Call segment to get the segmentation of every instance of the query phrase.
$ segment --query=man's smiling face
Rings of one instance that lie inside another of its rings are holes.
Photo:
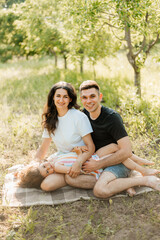
[[[84,107],[87,111],[91,113],[96,112],[96,110],[100,107],[100,103],[102,99],[102,94],[98,92],[95,88],[88,88],[90,89],[85,89],[81,91],[80,96],[82,103]]]

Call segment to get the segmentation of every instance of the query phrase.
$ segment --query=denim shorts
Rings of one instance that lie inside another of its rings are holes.
[[[129,175],[131,171],[131,170],[126,167],[121,163],[116,165],[110,166],[104,169],[104,172],[109,172],[113,173],[116,177],[117,178],[127,178]]]

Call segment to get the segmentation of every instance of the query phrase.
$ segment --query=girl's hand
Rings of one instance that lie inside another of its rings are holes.
[[[72,166],[68,174],[69,174],[70,177],[74,178],[78,176],[78,174],[79,176],[81,172],[81,168],[82,166],[80,162],[76,161]]]

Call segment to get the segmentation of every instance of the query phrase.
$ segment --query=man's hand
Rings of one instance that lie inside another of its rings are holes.
[[[96,170],[100,169],[99,163],[100,162],[95,160],[91,158],[85,162],[82,167],[82,170],[87,173],[89,173]]]
[[[74,178],[78,176],[80,174],[81,170],[81,166],[80,162],[76,161],[72,166],[68,174],[69,174],[70,177]]]

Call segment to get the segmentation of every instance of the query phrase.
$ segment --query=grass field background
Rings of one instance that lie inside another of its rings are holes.
[[[59,81],[66,81],[72,83],[78,91],[80,83],[84,80],[93,79],[94,75],[92,66],[85,62],[83,75],[79,73],[79,66],[70,63],[68,71],[63,69],[63,62],[60,58],[56,69],[54,66],[54,58],[44,57],[40,59],[36,58],[32,58],[27,61],[22,59],[9,62],[4,64],[0,64],[0,117],[0,153],[0,187],[2,187],[7,168],[20,163],[29,163],[34,157],[36,151],[41,142],[42,129],[41,126],[41,116],[48,92],[53,84]],[[96,75],[96,79],[100,86],[103,94],[103,104],[115,109],[121,114],[132,143],[133,149],[137,155],[144,157],[155,162],[155,166],[160,169],[160,90],[160,65],[153,57],[149,57],[142,72],[142,98],[140,99],[135,95],[134,78],[133,71],[128,62],[124,54],[120,53],[115,57],[109,57],[95,66]],[[108,239],[102,236],[116,236],[119,230],[117,227],[107,229],[102,223],[98,225],[92,225],[92,217],[95,213],[95,208],[98,209],[98,203],[90,202],[87,208],[92,214],[86,219],[85,228],[82,227],[76,238],[76,233],[71,231],[73,238],[69,238],[70,234],[65,238],[64,228],[68,226],[63,219],[63,212],[66,206],[57,207],[58,211],[57,219],[52,220],[50,215],[48,226],[55,221],[56,234],[53,238],[44,231],[42,235],[37,236],[36,227],[33,223],[39,215],[41,210],[43,217],[40,222],[43,226],[45,219],[44,215],[49,216],[49,210],[42,211],[44,207],[26,208],[22,210],[18,209],[14,210],[1,207],[1,216],[6,216],[1,218],[0,239],[28,239],[83,239],[90,234],[88,239]],[[52,143],[48,155],[56,149]],[[134,205],[133,201],[126,203],[124,200],[124,205],[130,206]],[[86,203],[79,203],[86,208]],[[151,214],[151,218],[155,217],[155,214]],[[85,216],[80,220],[85,221]],[[71,208],[70,204],[67,208]],[[153,197],[160,195],[156,194]],[[57,209],[52,209],[53,212]],[[17,222],[17,227],[14,226]],[[3,237],[8,235],[8,238]],[[71,221],[74,220],[75,215]],[[139,199],[143,199],[143,196]]]

